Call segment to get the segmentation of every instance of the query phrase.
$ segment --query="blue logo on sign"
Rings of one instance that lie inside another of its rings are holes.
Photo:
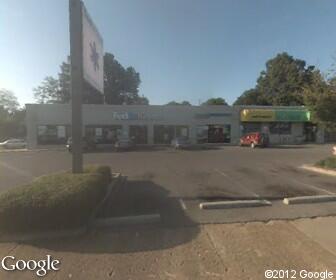
[[[96,44],[97,43],[93,42],[91,43],[90,44],[91,51],[91,55],[90,57],[94,67],[95,73],[98,69],[99,71],[99,55],[96,49]]]

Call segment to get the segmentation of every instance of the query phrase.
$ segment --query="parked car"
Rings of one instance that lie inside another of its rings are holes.
[[[243,146],[249,146],[252,148],[254,148],[258,146],[261,147],[267,147],[269,144],[269,138],[268,134],[257,132],[253,132],[255,133],[249,133],[241,137],[240,141],[240,145]]]
[[[122,136],[124,137],[120,137],[116,142],[114,146],[117,151],[126,150],[127,150],[131,149],[135,147],[135,143],[134,139],[130,138],[127,136]]]
[[[26,148],[27,144],[25,140],[21,139],[9,139],[5,141],[1,143],[0,142],[0,147],[7,149],[19,149]]]
[[[83,151],[91,151],[96,149],[96,145],[95,141],[89,139],[85,137],[83,137],[82,140],[82,147]],[[72,137],[69,137],[67,141],[66,147],[70,153],[71,151],[72,153]]]
[[[186,137],[177,137],[172,140],[171,145],[176,149],[183,149],[188,148],[192,145],[191,144],[188,138]]]

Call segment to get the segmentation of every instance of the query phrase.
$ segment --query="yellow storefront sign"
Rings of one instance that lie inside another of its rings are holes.
[[[275,121],[275,112],[274,110],[254,109],[245,109],[241,111],[241,121],[244,122],[268,122]]]

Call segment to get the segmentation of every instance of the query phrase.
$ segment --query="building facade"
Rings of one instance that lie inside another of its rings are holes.
[[[83,108],[83,136],[92,137],[99,143],[106,144],[112,144],[120,137],[124,135],[134,138],[137,144],[161,145],[170,144],[175,137],[188,137],[193,144],[204,143],[239,144],[240,137],[245,133],[258,131],[269,133],[271,142],[275,144],[289,144],[322,141],[322,136],[318,136],[319,129],[310,122],[310,114],[305,108],[297,107],[219,106],[180,106],[132,105],[97,105],[85,104]],[[29,148],[35,148],[41,145],[65,144],[67,138],[71,136],[71,104],[26,104],[27,143]]]

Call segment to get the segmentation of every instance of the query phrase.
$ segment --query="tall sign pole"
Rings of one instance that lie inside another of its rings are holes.
[[[88,13],[82,1],[80,0],[69,0],[70,24],[70,47],[71,69],[71,78],[72,134],[72,169],[73,173],[83,173],[82,136],[82,97],[84,86],[84,82],[90,85],[104,95],[104,63],[103,40],[97,28]]]
[[[82,104],[83,82],[83,44],[82,35],[83,31],[82,18],[82,4],[81,0],[69,0],[70,24],[70,47],[71,69],[71,95],[72,117],[72,173],[82,173],[83,169],[82,138]]]

